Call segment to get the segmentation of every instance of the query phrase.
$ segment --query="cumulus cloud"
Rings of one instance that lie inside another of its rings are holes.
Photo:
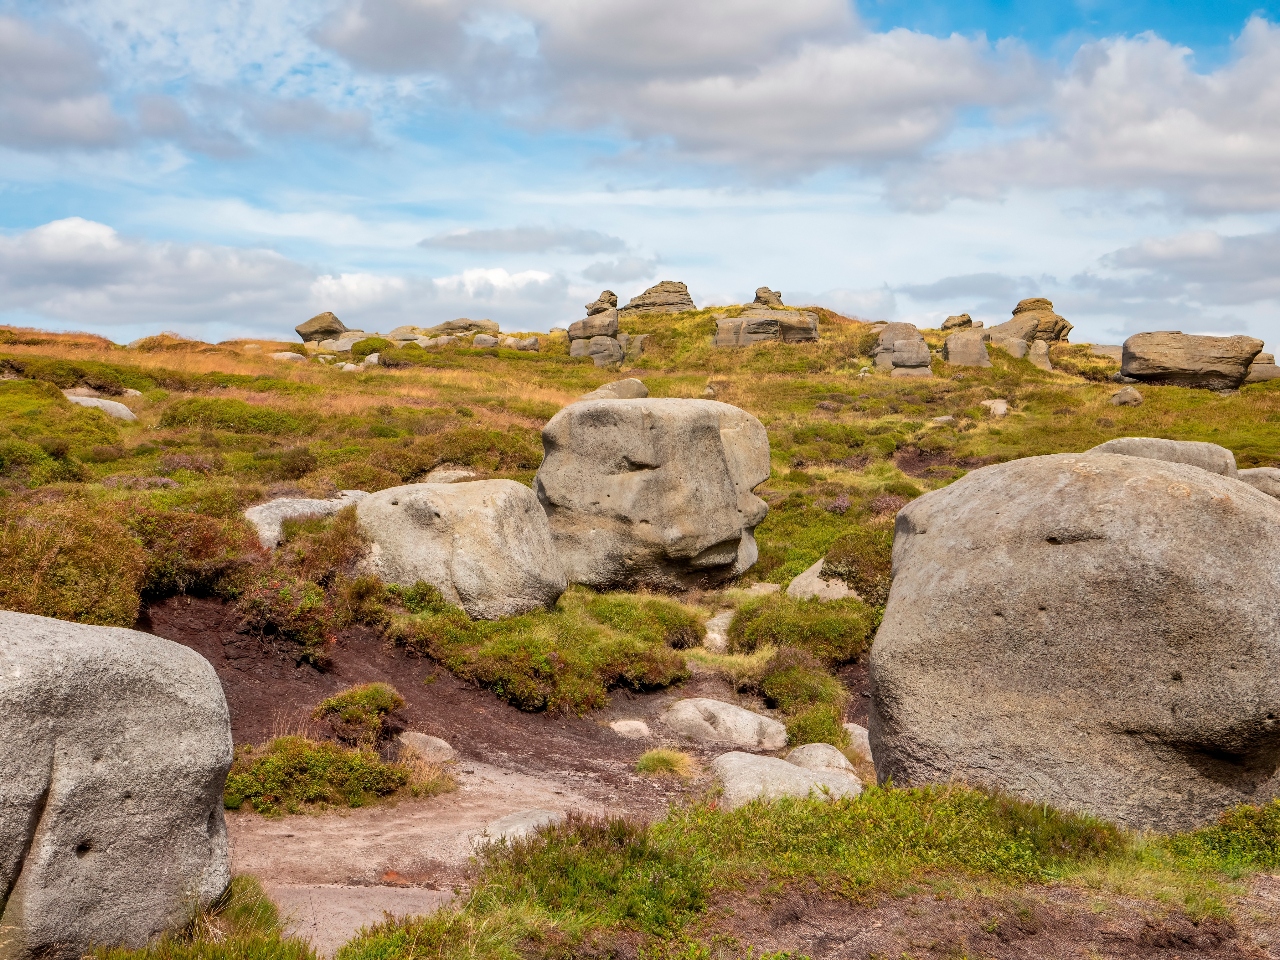
[[[401,323],[434,323],[460,315],[489,315],[511,329],[542,329],[571,311],[568,285],[562,276],[534,270],[512,272],[499,268],[478,268],[447,277],[403,276],[357,272],[324,272],[269,250],[233,248],[208,244],[159,243],[122,236],[108,225],[72,217],[0,238],[0,313],[22,314],[126,339],[167,327],[211,340],[252,332],[290,338],[292,326],[321,310],[332,309],[353,325],[369,329],[389,329]]]
[[[595,230],[566,228],[551,228],[532,226],[510,228],[490,229],[465,229],[428,237],[418,242],[421,247],[480,252],[530,253],[562,252],[584,254],[595,254],[621,251],[627,246],[621,239]]]
[[[116,146],[125,140],[128,130],[104,92],[105,82],[92,47],[84,36],[62,25],[41,32],[28,23],[12,17],[0,16],[0,144],[23,149],[76,148],[92,149]]]
[[[656,258],[648,258],[636,256],[628,256],[610,260],[598,261],[583,269],[582,275],[587,281],[606,283],[621,283],[652,278],[655,274],[660,261]]]
[[[894,185],[894,197],[907,205],[930,206],[958,196],[992,199],[1011,187],[1159,190],[1195,212],[1258,211],[1280,207],[1280,28],[1257,16],[1247,22],[1226,64],[1206,74],[1194,70],[1192,51],[1149,33],[1132,38],[1114,38],[1081,46],[1066,74],[1057,79],[1044,106],[1045,120],[1038,130],[982,149],[945,153],[923,168],[909,171]]]

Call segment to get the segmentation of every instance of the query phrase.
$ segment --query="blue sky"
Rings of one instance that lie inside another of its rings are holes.
[[[661,279],[685,280],[699,305],[746,301],[764,283],[793,303],[817,302],[862,317],[934,324],[953,312],[999,322],[1022,296],[1047,295],[1078,328],[1072,339],[1114,343],[1141,329],[1252,333],[1280,346],[1280,5],[975,3],[818,0],[491,0],[224,0],[216,4],[169,0],[0,0],[0,321],[101,332],[119,341],[165,328],[208,339],[279,334],[324,308],[363,330],[489,316],[513,331],[567,324],[606,286],[626,299]]]

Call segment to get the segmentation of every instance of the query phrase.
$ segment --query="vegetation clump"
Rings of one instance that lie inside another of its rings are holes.
[[[376,746],[388,736],[387,720],[390,714],[404,706],[405,700],[394,687],[385,683],[370,683],[353,687],[322,701],[313,712],[314,719],[330,721],[340,741],[371,747]]]
[[[687,753],[667,748],[657,748],[646,752],[636,761],[635,768],[638,773],[652,776],[686,778],[693,774],[693,760]]]
[[[887,601],[891,580],[893,530],[871,527],[859,527],[844,535],[832,545],[827,554],[822,572],[840,578],[864,600],[875,607],[883,607]]]
[[[751,653],[765,645],[795,647],[805,651],[824,664],[836,665],[857,659],[869,647],[877,621],[872,609],[856,598],[827,601],[797,600],[780,593],[743,603],[735,614],[728,631],[730,650],[736,653]]]

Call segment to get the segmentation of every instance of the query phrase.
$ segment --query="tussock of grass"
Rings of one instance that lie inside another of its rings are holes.
[[[693,760],[689,755],[673,749],[659,748],[645,752],[637,761],[635,767],[637,772],[650,776],[687,778],[693,771]]]
[[[214,906],[196,917],[182,931],[165,935],[143,949],[99,948],[90,955],[95,960],[317,960],[317,955],[307,941],[287,936],[277,909],[256,879],[242,874],[233,878],[227,891]]]
[[[853,598],[825,602],[794,600],[781,592],[744,603],[735,614],[728,631],[730,651],[750,653],[765,644],[800,648],[826,664],[837,664],[855,660],[869,647],[877,621],[874,611],[866,604]]]
[[[388,715],[404,706],[405,700],[394,687],[385,683],[370,683],[352,687],[334,696],[325,699],[314,709],[313,718],[319,720],[329,720],[340,740],[365,746],[375,746],[386,737]]]

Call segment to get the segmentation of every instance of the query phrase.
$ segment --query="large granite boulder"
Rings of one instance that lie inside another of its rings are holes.
[[[642,294],[632,298],[626,306],[621,308],[621,312],[638,314],[653,313],[677,313],[696,309],[684,283],[673,281],[663,281],[645,290]]]
[[[1121,374],[1125,377],[1149,383],[1220,390],[1237,388],[1245,381],[1254,360],[1265,344],[1260,339],[1241,335],[1225,337],[1189,335],[1174,331],[1141,333],[1130,337],[1123,344]]]
[[[958,366],[991,368],[992,364],[989,358],[984,331],[967,328],[946,337],[943,348],[943,358],[947,363]]]
[[[1140,437],[1124,437],[1107,441],[1092,448],[1089,452],[1106,453],[1145,458],[1186,464],[1227,477],[1236,477],[1238,472],[1234,455],[1230,450],[1212,443],[1192,441],[1176,441],[1158,438]]]
[[[543,430],[545,456],[534,486],[547,514],[552,534],[570,580],[600,589],[648,587],[668,589],[720,582],[748,569],[758,557],[753,530],[767,515],[767,505],[751,492],[770,475],[767,431],[755,417],[731,405],[710,400],[652,399],[592,400],[575,403],[558,412]]]
[[[598,297],[595,301],[586,305],[585,308],[589,317],[612,310],[616,310],[618,303],[617,295],[613,291],[605,289]]]
[[[1231,805],[1273,797],[1280,758],[1280,570],[1272,561],[1280,550],[1280,503],[1247,485],[1187,464],[1096,452],[1027,458],[981,469],[908,504],[896,517],[892,589],[871,656],[870,740],[879,777],[900,787],[966,781],[1058,807],[1084,810],[1129,827],[1175,830],[1209,823]]]
[[[0,955],[9,960],[78,960],[94,946],[141,948],[162,931],[178,928],[222,894],[232,877],[221,794],[233,754],[228,710],[219,680],[208,662],[187,647],[133,630],[70,623],[20,613],[0,612],[0,713],[6,722],[0,741]]]
[[[348,330],[343,323],[331,312],[326,311],[295,327],[295,331],[304,342],[317,342],[339,337]]]
[[[587,340],[599,336],[616,338],[619,330],[618,311],[611,308],[590,315],[586,318],[575,322],[570,325],[567,332],[570,340]]]
[[[425,483],[389,488],[365,497],[356,508],[359,525],[372,544],[366,566],[386,582],[409,586],[421,580],[435,586],[447,601],[463,608],[471,618],[491,620],[553,606],[566,588],[566,578],[543,511],[532,490],[514,481],[502,479],[441,484]]]
[[[1039,340],[1051,342],[1065,341],[1074,326],[1054,312],[1052,303],[1046,298],[1023,299],[1014,309],[1010,320],[989,328],[989,332],[994,340],[1015,339],[1029,342]]]

